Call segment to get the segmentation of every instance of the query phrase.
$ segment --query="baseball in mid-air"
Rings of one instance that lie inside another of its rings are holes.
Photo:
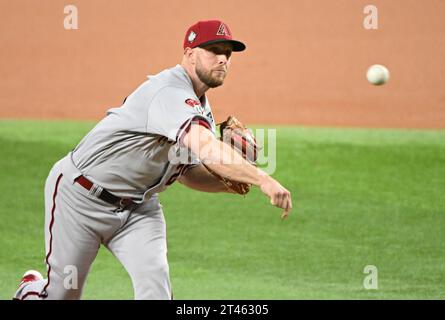
[[[389,79],[390,76],[389,71],[385,66],[378,64],[376,64],[369,67],[366,74],[367,79],[371,84],[376,85],[382,85],[386,83]]]

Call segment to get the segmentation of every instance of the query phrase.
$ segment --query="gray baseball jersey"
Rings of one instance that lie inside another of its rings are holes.
[[[169,152],[179,151],[181,138],[194,118],[215,133],[215,125],[209,103],[205,95],[200,101],[194,92],[191,80],[183,68],[178,65],[149,78],[126,99],[122,107],[110,109],[107,116],[88,133],[73,151],[54,165],[45,183],[45,227],[47,278],[20,286],[14,297],[18,299],[79,299],[89,270],[101,244],[107,247],[122,263],[132,279],[136,299],[170,299],[171,293],[167,257],[165,221],[157,193],[163,191],[193,164],[184,164],[170,161]],[[95,192],[80,185],[76,180],[81,175],[116,196],[132,198],[138,205],[119,210],[113,205],[95,196]]]
[[[209,102],[206,97],[200,101],[194,92],[190,78],[181,66],[177,66],[152,76],[128,97],[122,107],[110,109],[107,116],[83,139],[73,152],[73,161],[80,171],[94,182],[115,194],[141,201],[148,198],[153,194],[162,191],[173,182],[185,165],[170,163],[168,156],[171,148],[180,148],[176,142],[192,119],[203,120],[215,133],[215,125]]]

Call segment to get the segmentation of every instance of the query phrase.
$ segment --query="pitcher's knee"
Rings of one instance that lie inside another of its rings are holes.
[[[135,295],[135,299],[154,300],[167,300],[171,299],[171,292],[169,274],[169,268],[167,262],[163,263],[158,263],[155,265],[148,266],[145,268],[141,268],[141,271],[136,274],[132,277],[134,288]]]

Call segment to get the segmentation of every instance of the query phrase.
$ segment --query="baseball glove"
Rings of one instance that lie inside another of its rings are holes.
[[[251,164],[256,165],[258,147],[254,136],[251,130],[247,128],[237,119],[233,116],[229,116],[227,120],[219,124],[220,128],[220,140],[225,143],[229,144],[233,148],[246,160]],[[216,173],[206,166],[207,170],[220,180],[231,192],[243,195],[247,194],[250,190],[251,184],[225,178]]]

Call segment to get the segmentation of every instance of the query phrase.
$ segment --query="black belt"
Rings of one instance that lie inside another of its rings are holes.
[[[132,199],[128,198],[124,198],[118,197],[116,196],[104,189],[102,189],[102,191],[98,194],[96,194],[97,197],[102,200],[108,203],[116,206],[122,209],[129,207],[130,205],[134,205],[136,204]],[[81,175],[74,180],[87,190],[91,190],[94,185],[95,184],[83,176]]]

